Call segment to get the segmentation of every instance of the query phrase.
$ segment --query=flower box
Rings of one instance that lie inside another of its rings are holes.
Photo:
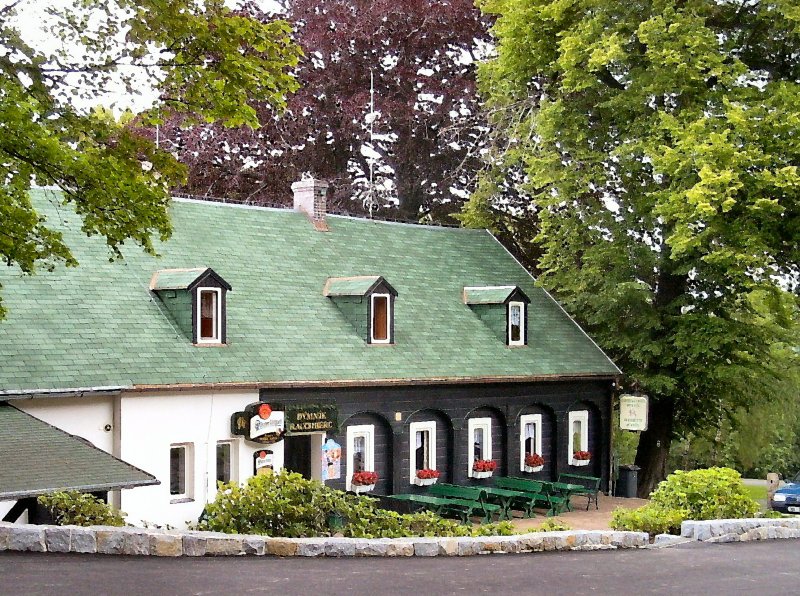
[[[571,462],[571,465],[576,466],[587,466],[590,462],[592,460],[586,459],[582,460],[573,458]]]
[[[351,480],[351,490],[357,494],[369,492],[373,490],[378,480],[378,474],[370,471],[363,471],[354,473]]]
[[[421,469],[416,472],[415,478],[412,478],[412,483],[421,486],[427,486],[435,484],[440,476],[440,472],[434,469]]]
[[[491,477],[494,471],[497,467],[497,463],[492,460],[476,460],[473,465],[472,470],[472,477],[478,479]]]
[[[533,473],[538,472],[542,470],[545,462],[544,458],[540,455],[536,453],[531,454],[527,454],[524,459],[524,471],[528,473]]]
[[[474,471],[473,469],[472,477],[478,479],[482,479],[491,477],[493,475],[493,471]]]
[[[352,486],[354,493],[359,494],[369,492],[373,490],[376,484],[369,484],[367,485],[354,485]]]

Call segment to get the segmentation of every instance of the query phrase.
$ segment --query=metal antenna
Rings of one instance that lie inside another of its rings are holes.
[[[374,110],[374,74],[372,69],[370,69],[370,148],[374,153],[374,134],[373,125],[375,117]],[[369,214],[370,220],[373,216],[374,200],[373,194],[374,190],[374,156],[370,154],[369,165],[370,163],[369,180],[368,200],[369,202]]]

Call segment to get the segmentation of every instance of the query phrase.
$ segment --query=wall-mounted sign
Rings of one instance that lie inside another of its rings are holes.
[[[332,439],[327,439],[323,445],[321,452],[322,456],[321,467],[321,480],[333,480],[341,478],[341,446]]]
[[[260,475],[267,474],[272,472],[274,468],[274,456],[272,450],[259,450],[254,453],[254,475]]]
[[[301,405],[287,404],[285,412],[285,422],[286,434],[291,435],[335,431],[338,427],[337,419],[338,415],[338,410],[336,406],[331,404],[305,404]]]
[[[648,398],[645,396],[629,395],[620,395],[620,427],[622,430],[643,431],[647,430],[648,426]]]
[[[270,404],[258,402],[247,406],[243,412],[237,412],[232,415],[231,422],[231,434],[244,436],[247,440],[263,444],[272,444],[282,440],[285,432],[282,416],[274,412]]]

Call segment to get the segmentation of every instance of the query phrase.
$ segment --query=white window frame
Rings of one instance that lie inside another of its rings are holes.
[[[197,288],[196,301],[196,343],[201,344],[217,344],[221,343],[222,296],[222,288],[206,287]],[[215,303],[215,309],[213,331],[213,338],[203,338],[201,334],[202,327],[201,320],[201,297],[203,292],[212,292],[216,294]]]
[[[542,455],[542,414],[526,414],[520,416],[520,471],[524,471],[525,467],[525,456],[526,458],[525,445],[526,440],[525,431],[527,424],[533,424],[535,428],[535,432],[534,449],[537,454]]]
[[[416,451],[416,433],[422,431],[429,431],[429,452],[428,457],[430,466],[428,469],[437,469],[436,464],[436,421],[423,421],[421,422],[412,422],[409,426],[409,471],[411,484],[417,484]]]
[[[575,422],[581,422],[581,443],[587,447],[584,450],[588,451],[588,436],[589,414],[588,410],[578,410],[576,411],[570,411],[568,415],[568,450],[567,457],[569,465],[574,465],[574,460],[573,455],[576,451],[573,439],[573,427]]]
[[[376,293],[370,295],[370,314],[369,321],[370,343],[381,344],[390,344],[392,341],[392,306],[391,295],[387,293]],[[386,298],[387,308],[387,314],[386,323],[387,327],[386,332],[386,339],[376,339],[374,336],[374,330],[373,326],[374,318],[374,309],[375,299],[379,297]]]
[[[179,494],[171,494],[171,483],[172,477],[171,460],[169,464],[167,488],[170,493],[170,503],[180,503],[194,500],[194,480],[195,476],[194,471],[195,462],[194,451],[194,443],[175,443],[170,445],[170,457],[172,449],[184,449],[184,492]]]
[[[217,482],[217,449],[221,444],[229,445],[230,449],[230,478],[228,482],[238,482],[238,442],[234,440],[221,440],[216,442],[214,449],[214,456],[213,460],[214,464],[214,490],[216,490]]]
[[[526,311],[524,302],[514,301],[508,303],[507,328],[508,346],[522,346],[526,344]],[[511,309],[517,306],[520,308],[520,339],[516,341],[511,340]]]
[[[475,462],[474,453],[474,431],[479,428],[484,430],[484,434],[486,447],[483,460],[492,460],[492,420],[489,416],[483,418],[472,418],[468,419],[468,476],[473,477],[474,473],[473,466]]]
[[[355,425],[353,426],[348,426],[346,432],[346,490],[351,491],[351,482],[354,471],[354,445],[356,437],[365,437],[365,454],[364,471],[370,471],[374,472],[374,459],[375,425]]]

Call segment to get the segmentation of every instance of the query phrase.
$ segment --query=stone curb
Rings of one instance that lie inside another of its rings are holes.
[[[609,530],[544,532],[505,536],[435,538],[366,539],[348,538],[276,538],[254,535],[236,535],[211,532],[185,531],[101,526],[88,527],[68,526],[42,526],[0,522],[0,551],[15,551],[177,557],[222,556],[379,557],[403,557],[466,556],[494,553],[516,553],[634,548],[662,548],[695,541],[720,543],[775,539],[800,538],[800,518],[744,519],[682,522],[681,536],[658,535],[651,545],[648,533]]]
[[[758,540],[777,539],[800,538],[800,517],[794,518],[760,518],[698,521],[683,521],[681,528],[681,537],[689,540],[713,543],[744,542]]]
[[[275,538],[252,535],[236,535],[210,532],[186,531],[171,531],[125,527],[38,526],[0,522],[0,550],[19,551],[176,557],[221,556],[236,556],[367,557],[404,557],[467,556],[492,553],[513,553],[631,548],[648,547],[648,533],[615,531],[566,531],[523,534],[511,536],[375,539],[337,538]]]

